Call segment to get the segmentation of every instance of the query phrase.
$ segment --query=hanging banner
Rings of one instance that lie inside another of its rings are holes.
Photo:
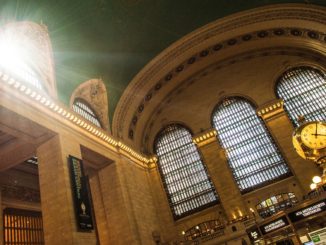
[[[89,198],[87,185],[86,178],[84,175],[82,160],[72,156],[69,156],[69,167],[71,179],[75,210],[77,222],[78,227],[82,230],[93,230],[93,225],[91,207]]]

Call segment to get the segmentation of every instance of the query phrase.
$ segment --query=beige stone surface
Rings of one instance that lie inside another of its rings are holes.
[[[244,204],[239,190],[235,182],[227,161],[224,150],[217,144],[217,140],[199,148],[207,167],[209,175],[210,175],[221,201],[222,206],[223,206],[228,219],[231,220],[239,217],[240,215],[243,216],[247,215],[247,210]]]
[[[60,136],[56,136],[40,146],[37,150],[37,154],[39,161],[39,173],[43,221],[45,244],[86,244],[96,244],[96,239],[94,231],[90,233],[85,233],[77,232],[77,224],[76,224],[72,194],[68,166],[68,154],[80,158],[81,156],[79,145],[73,138],[67,138]]]

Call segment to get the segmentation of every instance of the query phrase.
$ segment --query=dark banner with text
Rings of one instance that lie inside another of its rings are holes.
[[[326,199],[319,201],[310,205],[306,207],[295,211],[288,214],[288,216],[292,222],[296,222],[302,220],[311,216],[316,215],[325,211],[326,211]]]
[[[285,215],[281,217],[276,219],[266,224],[260,226],[261,233],[264,235],[270,233],[287,226],[289,225],[289,223]]]
[[[84,174],[82,160],[72,156],[69,156],[69,165],[72,187],[72,189],[74,200],[75,209],[78,226],[81,230],[89,230],[93,229],[93,225],[91,207],[89,198],[87,180]]]

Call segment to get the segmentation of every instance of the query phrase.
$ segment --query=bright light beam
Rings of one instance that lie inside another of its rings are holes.
[[[34,60],[33,58],[33,54],[35,51],[33,48],[33,43],[26,38],[22,38],[22,35],[15,34],[14,30],[10,30],[5,29],[0,32],[0,67],[9,74],[13,75],[15,78],[20,79],[40,89],[43,88],[36,74],[32,69]]]

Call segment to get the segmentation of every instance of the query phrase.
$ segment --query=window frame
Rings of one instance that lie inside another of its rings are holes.
[[[169,123],[171,124],[164,125],[156,135],[154,141],[153,146],[153,150],[157,156],[158,157],[157,166],[157,167],[159,171],[160,178],[162,182],[167,199],[169,204],[170,210],[174,219],[174,220],[178,220],[190,215],[196,213],[213,206],[220,203],[220,199],[217,192],[215,187],[208,172],[207,167],[204,162],[203,159],[202,155],[199,149],[198,150],[198,146],[193,143],[195,148],[196,148],[198,154],[204,170],[207,176],[207,180],[209,184],[210,182],[211,187],[210,191],[211,193],[212,191],[216,198],[216,200],[211,202],[192,209],[179,215],[176,214],[174,210],[175,204],[173,203],[171,195],[168,189],[168,185],[167,184],[165,175],[164,175],[162,167],[159,161],[159,157],[157,154],[157,145],[160,138],[167,129],[168,127],[172,127],[174,126],[185,129],[190,135],[192,137],[194,136],[193,135],[192,131],[188,127],[181,123]],[[190,196],[192,197],[186,197],[185,202],[194,198],[194,195]]]
[[[97,114],[97,113],[90,104],[85,99],[78,97],[76,97],[73,102],[71,108],[72,106],[72,110],[79,115],[94,125],[98,127],[103,128],[102,123],[100,119]],[[94,115],[94,117],[88,112],[86,113],[93,117],[94,119],[98,121],[99,125],[96,124],[87,118],[85,117],[81,114],[74,110],[74,106],[76,106],[82,110],[85,111],[85,110],[80,108],[80,107],[75,104],[78,102],[84,104],[90,110],[91,110]]]
[[[235,183],[241,194],[246,194],[282,180],[287,178],[293,176],[292,170],[286,159],[283,155],[283,153],[270,131],[265,122],[262,118],[258,116],[256,111],[257,107],[251,100],[243,96],[235,95],[231,96],[226,96],[220,99],[213,109],[211,115],[211,124],[213,129],[217,130],[217,136],[216,134],[217,141],[223,150],[225,150],[221,141],[219,137],[219,130],[215,127],[214,122],[214,117],[218,109],[223,103],[226,99],[231,99],[241,100],[247,102],[252,108],[254,110],[258,120],[260,121],[262,126],[265,130],[265,132],[273,145],[274,145],[276,149],[276,153],[282,158],[288,169],[288,172],[275,178],[267,180],[263,182],[247,188],[243,190],[241,190],[240,186],[237,181],[237,178],[230,163],[230,159],[227,153],[225,153],[229,169],[231,173]],[[257,173],[262,173],[262,170],[257,171]],[[243,154],[245,153],[240,153]]]
[[[274,93],[276,97],[276,98],[281,99],[284,101],[284,106],[283,108],[287,115],[293,126],[293,128],[297,128],[298,126],[297,122],[292,118],[290,111],[287,107],[284,98],[279,95],[278,91],[279,87],[282,82],[281,80],[286,76],[286,74],[294,70],[301,69],[309,69],[315,71],[315,72],[320,74],[326,81],[326,72],[324,68],[319,67],[309,64],[299,64],[286,69],[279,75],[275,81],[274,88]]]

